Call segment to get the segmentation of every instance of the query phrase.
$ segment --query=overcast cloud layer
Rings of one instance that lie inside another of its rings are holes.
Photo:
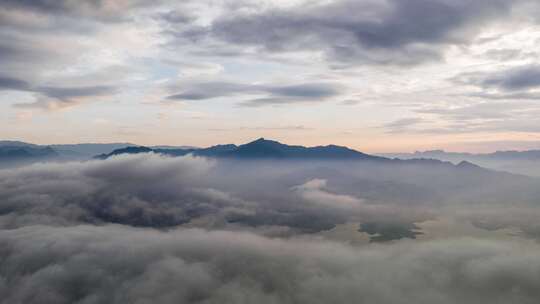
[[[506,1],[424,0],[400,1],[345,0],[183,1],[62,1],[1,1],[0,7],[0,105],[2,137],[40,143],[95,142],[136,142],[140,144],[170,144],[202,146],[216,144],[215,138],[237,143],[264,135],[285,141],[312,145],[326,143],[342,144],[370,152],[441,148],[490,151],[506,142],[505,149],[538,148],[538,40],[538,2],[531,0]],[[282,132],[288,126],[303,126],[292,132]]]

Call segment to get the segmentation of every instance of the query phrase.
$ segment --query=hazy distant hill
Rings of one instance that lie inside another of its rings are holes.
[[[17,159],[40,158],[50,158],[57,157],[58,153],[50,147],[18,146],[0,146],[0,160],[5,159]]]
[[[133,144],[127,143],[82,143],[80,144],[57,144],[49,146],[54,149],[60,154],[64,156],[80,157],[89,158],[97,154],[109,153],[112,151],[130,146],[133,146]]]
[[[492,153],[477,154],[469,153],[448,152],[441,150],[433,150],[429,151],[419,151],[412,153],[379,154],[380,156],[404,159],[434,159],[456,163],[467,161],[488,168],[496,170],[505,171],[517,174],[522,174],[531,176],[540,177],[540,150],[518,151],[499,151]]]
[[[14,167],[33,163],[37,162],[50,161],[87,160],[97,154],[108,153],[111,151],[133,145],[128,143],[121,143],[99,144],[90,143],[74,144],[64,144],[44,146],[18,141],[5,140],[0,142],[0,168]]]
[[[60,156],[55,150],[50,147],[45,147],[17,142],[13,142],[9,146],[7,142],[2,142],[0,145],[0,169],[3,168],[13,167],[29,163],[40,161],[47,161],[56,159]]]
[[[39,145],[32,144],[20,141],[2,140],[0,140],[0,147],[7,147],[5,146],[14,147],[38,147]]]

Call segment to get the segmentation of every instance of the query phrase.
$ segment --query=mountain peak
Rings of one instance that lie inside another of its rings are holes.
[[[481,167],[475,164],[468,161],[461,161],[460,163],[456,165],[459,168],[464,168],[477,169],[481,169]]]
[[[265,139],[265,138],[262,137],[255,140],[245,144],[244,145],[262,144],[282,145],[285,145],[277,141]]]

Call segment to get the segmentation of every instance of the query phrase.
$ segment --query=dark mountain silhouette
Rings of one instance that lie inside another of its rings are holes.
[[[370,155],[344,147],[334,145],[310,147],[283,144],[276,141],[268,140],[261,138],[252,142],[238,146],[232,144],[212,146],[213,147],[198,149],[153,149],[145,147],[129,147],[132,149],[120,149],[104,155],[100,155],[97,157],[102,159],[121,154],[130,153],[145,153],[152,152],[174,156],[180,156],[190,154],[198,156],[231,158],[244,159],[326,159],[345,160],[345,159],[354,160],[390,161],[389,159]]]
[[[307,147],[295,145],[288,145],[280,143],[276,141],[268,140],[261,138],[252,142],[239,146],[234,150],[227,153],[238,158],[278,158],[313,159],[352,159],[375,160],[385,160],[385,158],[370,155],[344,147],[334,145],[311,147]]]
[[[154,152],[154,150],[150,148],[142,146],[129,146],[131,147],[127,147],[115,150],[110,153],[106,154],[102,154],[95,157],[95,158],[100,159],[105,159],[116,155],[129,154],[147,153]]]

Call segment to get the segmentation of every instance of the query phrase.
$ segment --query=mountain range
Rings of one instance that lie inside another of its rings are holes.
[[[456,164],[446,161],[426,158],[406,159],[391,158],[367,154],[345,147],[333,145],[310,147],[284,144],[276,141],[261,138],[242,145],[226,144],[203,148],[179,147],[150,147],[127,145],[109,152],[79,159],[83,160],[115,158],[124,154],[154,153],[172,157],[190,155],[219,159],[212,167],[212,174],[231,177],[227,179],[220,179],[219,184],[223,189],[238,188],[237,182],[244,180],[246,196],[253,192],[270,196],[289,191],[293,185],[302,185],[311,180],[324,180],[327,188],[334,192],[368,199],[375,202],[393,202],[410,205],[427,204],[444,201],[452,204],[456,202],[480,202],[485,203],[503,201],[535,202],[539,194],[538,179],[489,169],[468,161],[462,161]],[[57,151],[54,146],[45,147],[41,146],[9,143],[9,145],[0,146],[0,150],[17,152],[20,156],[11,155],[0,160],[0,166],[9,167],[21,164],[20,159],[26,159],[26,163],[69,160],[61,150]],[[48,153],[27,155],[28,151],[48,151]],[[112,147],[105,145],[92,146],[92,150]],[[369,233],[374,227],[361,227]],[[394,234],[394,230],[391,226],[386,234]],[[81,149],[89,146],[81,145]]]
[[[425,158],[407,159],[390,158],[363,153],[346,147],[333,145],[310,147],[284,144],[276,141],[260,138],[254,141],[241,145],[228,144],[212,146],[208,148],[182,149],[159,149],[141,146],[132,146],[118,149],[106,154],[96,155],[94,159],[106,159],[116,156],[126,154],[153,153],[170,156],[182,156],[190,154],[196,156],[234,160],[245,160],[272,161],[276,164],[275,160],[300,162],[311,161],[317,165],[327,162],[334,162],[329,167],[342,166],[348,166],[352,168],[353,164],[362,164],[369,165],[368,171],[378,172],[395,171],[409,172],[410,170],[417,171],[420,167],[422,172],[435,177],[442,175],[451,176],[457,172],[461,174],[487,177],[487,176],[510,177],[511,174],[504,172],[496,172],[482,167],[467,161],[462,161],[456,164],[446,161]]]
[[[297,145],[288,145],[272,140],[261,138],[242,145],[228,144],[217,145],[206,148],[200,148],[188,146],[141,146],[128,143],[103,143],[59,144],[45,146],[17,141],[0,141],[0,168],[17,166],[24,164],[42,161],[61,161],[97,159],[104,159],[117,155],[126,154],[147,153],[151,152],[171,156],[181,156],[189,154],[206,157],[240,159],[323,160],[357,160],[377,162],[405,162],[409,164],[437,164],[450,165],[462,168],[466,167],[479,169],[481,167],[518,174],[533,176],[540,176],[540,151],[535,150],[527,151],[501,151],[487,154],[455,153],[438,150],[410,153],[373,155],[360,152],[346,147],[334,145],[308,147]]]
[[[421,158],[446,159],[454,161],[458,160],[461,161],[467,159],[483,159],[506,160],[513,160],[517,159],[522,160],[540,160],[540,150],[514,151],[498,151],[491,153],[477,153],[479,154],[460,152],[449,152],[442,150],[430,150],[426,151],[416,151],[413,153],[393,153],[381,154],[382,156],[400,158],[404,159]]]
[[[295,145],[288,145],[280,143],[276,141],[261,138],[254,141],[241,145],[228,144],[224,145],[218,145],[207,148],[169,149],[150,148],[141,146],[137,147],[127,147],[115,150],[107,154],[98,155],[97,158],[104,159],[121,154],[147,153],[150,152],[173,156],[180,156],[190,154],[198,156],[213,157],[219,157],[245,159],[328,159],[386,161],[390,159],[367,154],[341,146],[332,145],[312,147],[307,147]]]

